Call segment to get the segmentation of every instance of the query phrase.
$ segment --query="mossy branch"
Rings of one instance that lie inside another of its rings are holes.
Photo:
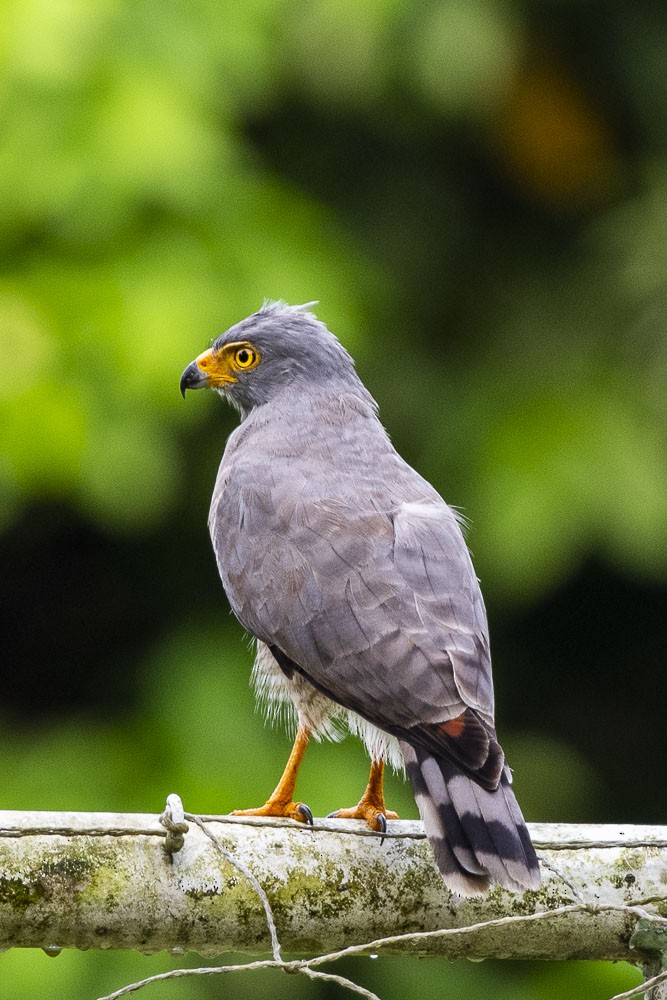
[[[630,942],[641,921],[667,917],[667,828],[532,824],[531,832],[543,865],[543,884],[538,892],[519,895],[497,888],[480,898],[462,900],[445,890],[419,822],[393,822],[385,841],[351,821],[321,820],[311,829],[282,821],[227,817],[204,818],[219,847],[192,821],[181,849],[171,855],[166,849],[166,832],[157,815],[0,812],[0,947],[57,947],[191,950],[206,956],[232,951],[260,954],[273,951],[264,906],[242,870],[251,871],[269,899],[283,953],[318,955],[357,945],[363,950],[473,958],[622,959],[638,962],[647,956],[640,938]],[[486,923],[469,932],[460,928]]]

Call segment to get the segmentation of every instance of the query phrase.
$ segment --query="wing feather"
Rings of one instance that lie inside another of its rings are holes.
[[[447,721],[471,707],[492,725],[493,702],[485,618],[473,604],[479,589],[457,521],[443,502],[421,505],[405,503],[386,513],[318,499],[305,513],[289,511],[290,531],[266,530],[277,518],[263,494],[257,509],[244,497],[244,531],[246,536],[256,523],[262,526],[252,550],[243,561],[242,545],[226,541],[223,559],[235,611],[246,628],[260,639],[279,648],[335,700],[391,732]],[[302,495],[296,504],[308,506]]]

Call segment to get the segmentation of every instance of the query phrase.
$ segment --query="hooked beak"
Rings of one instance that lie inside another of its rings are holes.
[[[187,389],[193,389],[202,388],[207,385],[207,376],[197,368],[196,362],[192,361],[183,372],[180,381],[180,390],[181,394],[185,399],[185,393]]]
[[[198,389],[207,387],[210,383],[209,376],[204,369],[210,362],[212,351],[209,349],[201,354],[186,367],[182,374],[180,381],[180,390],[181,394],[185,399],[185,393],[187,389]],[[199,362],[204,362],[201,366]]]

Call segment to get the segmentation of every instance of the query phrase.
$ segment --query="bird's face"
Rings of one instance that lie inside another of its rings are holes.
[[[211,347],[193,360],[181,375],[180,388],[183,395],[187,389],[212,388],[221,393],[245,415],[255,407],[273,400],[287,389],[295,391],[292,398],[296,399],[311,391],[339,390],[342,383],[364,392],[354,370],[352,360],[336,338],[304,307],[290,307],[280,303],[269,303],[256,313],[236,325],[216,339]]]
[[[263,339],[260,331],[252,330],[241,331],[233,328],[216,340],[210,348],[199,355],[186,368],[181,376],[180,387],[183,397],[187,389],[211,388],[217,391],[244,415],[256,406],[271,400],[289,381],[289,364],[284,356],[280,358],[275,357],[275,345]]]
[[[215,388],[224,391],[227,387],[231,386],[260,363],[261,355],[256,346],[248,340],[228,342],[219,347],[213,346],[199,355],[183,372],[180,383],[181,392],[184,397],[186,390],[207,387]]]

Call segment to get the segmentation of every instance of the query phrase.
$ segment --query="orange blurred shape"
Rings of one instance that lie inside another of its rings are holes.
[[[587,96],[564,67],[547,57],[540,65],[533,63],[519,71],[508,97],[495,122],[496,153],[504,170],[526,194],[550,207],[578,210],[606,199],[617,191],[620,180],[620,164],[609,127]]]

